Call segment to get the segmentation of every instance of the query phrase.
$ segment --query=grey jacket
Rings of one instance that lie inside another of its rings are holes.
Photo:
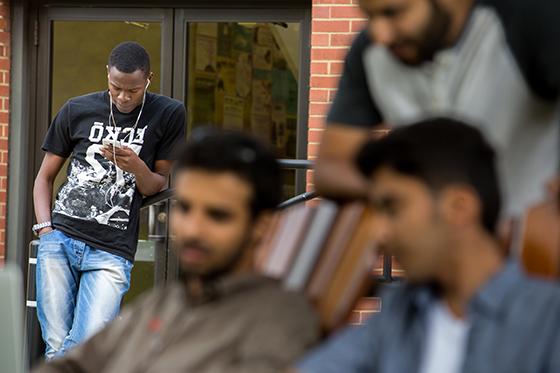
[[[556,283],[547,283],[528,278],[515,263],[509,263],[477,293],[471,301],[468,313],[470,328],[462,373],[560,373],[560,289]],[[421,364],[425,346],[427,313],[435,297],[427,288],[406,285],[389,290],[383,297],[383,311],[372,318],[365,326],[351,328],[342,332],[302,361],[299,367],[300,373],[417,373]]]
[[[277,282],[255,275],[231,278],[213,288],[212,296],[202,302],[194,303],[188,299],[184,285],[178,283],[163,289],[155,290],[132,306],[124,310],[119,318],[89,340],[69,352],[65,357],[40,367],[35,373],[73,372],[88,373],[136,373],[141,372],[160,373],[191,372],[196,373],[281,372],[305,352],[319,337],[318,319],[304,296],[282,290]]]

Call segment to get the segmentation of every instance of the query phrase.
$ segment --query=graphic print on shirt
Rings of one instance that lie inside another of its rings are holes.
[[[77,219],[92,221],[118,229],[126,230],[130,216],[130,210],[136,187],[136,182],[134,174],[124,171],[102,156],[101,152],[103,139],[113,140],[118,139],[137,154],[141,151],[147,126],[138,129],[105,126],[102,122],[93,122],[88,139],[91,143],[86,152],[85,162],[78,159],[73,158],[69,166],[68,181],[63,185],[58,194],[53,212]]]

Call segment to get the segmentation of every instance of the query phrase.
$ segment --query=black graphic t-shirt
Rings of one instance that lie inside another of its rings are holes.
[[[95,247],[112,253],[133,261],[137,245],[139,222],[139,214],[142,198],[136,187],[136,182],[134,174],[123,171],[101,155],[100,151],[103,146],[103,139],[117,139],[136,152],[152,171],[157,160],[171,160],[173,151],[177,145],[185,140],[185,109],[181,102],[164,96],[148,93],[143,111],[136,129],[134,125],[140,112],[140,107],[127,114],[123,114],[113,107],[116,125],[109,121],[109,96],[107,90],[70,99],[59,111],[49,129],[42,147],[44,151],[63,157],[71,157],[67,175],[68,179],[58,192],[52,216],[53,226],[75,238]]]

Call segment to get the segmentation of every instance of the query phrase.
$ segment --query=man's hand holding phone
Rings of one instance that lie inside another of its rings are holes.
[[[133,150],[117,140],[103,139],[103,146],[101,149],[101,153],[105,158],[114,163],[121,169],[124,171],[136,174],[142,171],[146,166],[145,164]],[[116,162],[114,161],[116,156]]]
[[[105,139],[102,140],[102,143],[104,147],[108,147],[112,148],[113,146],[116,148],[122,148],[125,146],[118,140],[105,138]]]

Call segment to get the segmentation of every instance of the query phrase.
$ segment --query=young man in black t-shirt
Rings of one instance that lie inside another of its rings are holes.
[[[369,25],[355,40],[348,54],[336,97],[331,108],[317,163],[315,185],[320,194],[338,198],[363,197],[366,183],[352,165],[358,147],[371,136],[371,129],[385,125],[395,127],[436,115],[452,116],[473,123],[489,140],[498,153],[498,167],[504,194],[504,217],[516,216],[543,197],[546,183],[557,171],[560,110],[560,50],[556,45],[560,35],[560,1],[535,0],[360,0],[359,4],[369,19]]]
[[[114,48],[109,58],[108,69],[108,90],[70,99],[59,111],[49,129],[42,147],[46,154],[36,179],[34,189],[34,200],[37,223],[33,230],[41,237],[37,262],[37,308],[48,359],[59,356],[97,331],[117,315],[123,295],[128,289],[138,236],[139,212],[143,196],[153,195],[164,188],[171,165],[171,154],[176,145],[184,140],[185,110],[182,102],[147,92],[151,77],[149,57],[143,46],[132,42],[124,42]],[[52,210],[53,181],[69,156],[68,181],[60,188]]]

